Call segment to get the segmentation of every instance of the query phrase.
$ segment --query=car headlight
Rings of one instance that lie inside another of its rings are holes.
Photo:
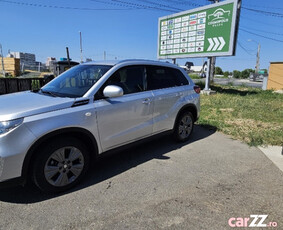
[[[23,120],[23,118],[21,118],[19,119],[7,121],[0,121],[0,135],[8,132],[12,130],[18,126],[22,124]]]

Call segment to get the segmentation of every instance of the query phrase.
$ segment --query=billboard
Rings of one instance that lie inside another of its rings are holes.
[[[158,59],[178,58],[199,57],[224,56],[229,56],[234,55],[234,51],[236,39],[235,33],[237,32],[237,15],[239,11],[238,8],[238,0],[229,0],[222,2],[190,10],[159,18],[158,35]]]

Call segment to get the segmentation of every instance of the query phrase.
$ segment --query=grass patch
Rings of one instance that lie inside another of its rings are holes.
[[[191,79],[203,79],[197,74],[190,74],[189,72],[188,76],[189,75]]]
[[[212,85],[210,89],[218,91],[216,95],[201,95],[201,114],[198,123],[205,126],[214,126],[218,130],[235,138],[254,146],[261,145],[283,145],[283,95],[274,93],[271,91],[263,91],[259,89],[250,88],[245,86],[228,86]]]

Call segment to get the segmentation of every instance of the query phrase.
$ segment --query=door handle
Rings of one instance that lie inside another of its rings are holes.
[[[148,98],[145,99],[141,102],[144,104],[150,104],[151,100]]]

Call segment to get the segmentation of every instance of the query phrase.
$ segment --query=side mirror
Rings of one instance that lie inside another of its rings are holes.
[[[114,85],[108,85],[108,87],[107,85],[103,91],[103,95],[107,98],[110,98],[123,96],[124,93],[122,88],[118,86]]]

